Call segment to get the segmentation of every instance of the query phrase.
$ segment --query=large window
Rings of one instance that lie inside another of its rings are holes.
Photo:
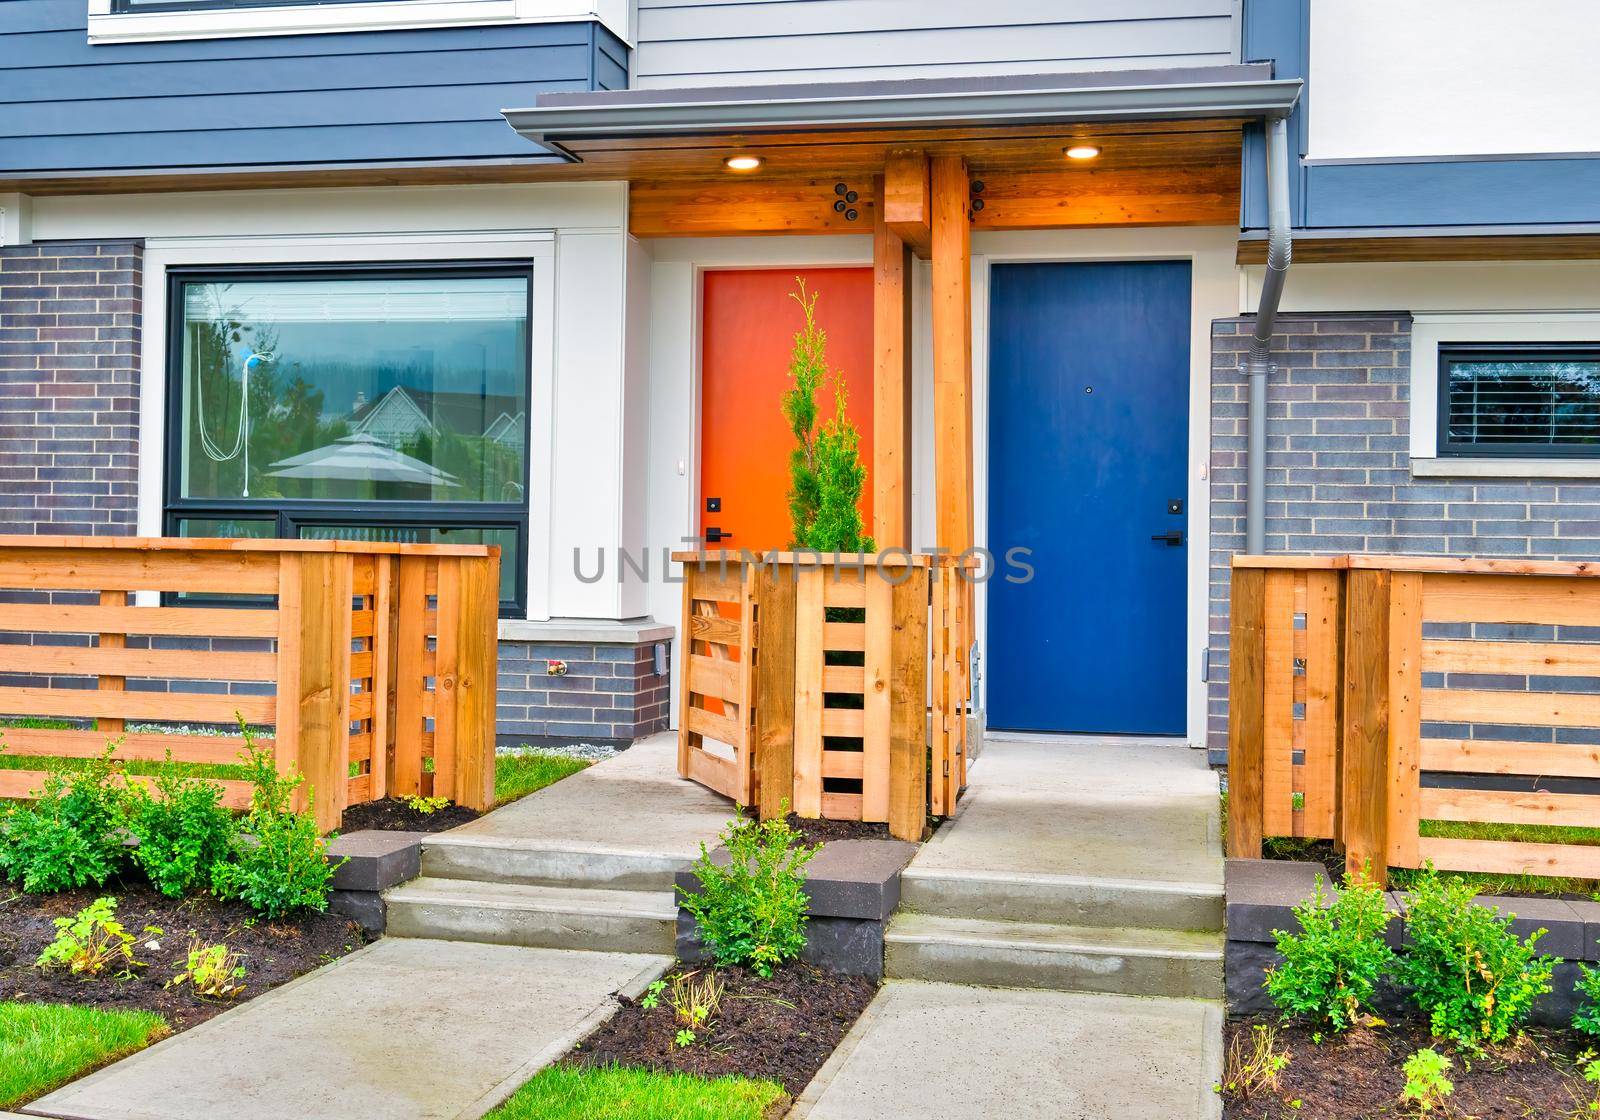
[[[502,548],[501,599],[508,610],[523,604],[526,547],[530,270],[526,263],[465,268],[364,269],[173,273],[170,278],[170,386],[167,528],[174,535],[268,537],[499,544]]]
[[[1440,348],[1439,361],[1440,455],[1466,456],[1571,457],[1600,457],[1600,346],[1534,345],[1453,345]]]

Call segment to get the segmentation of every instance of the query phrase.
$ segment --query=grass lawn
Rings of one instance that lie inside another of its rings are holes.
[[[151,1012],[107,1012],[84,1007],[0,1002],[0,1110],[16,1107],[93,1070],[136,1051],[163,1037],[168,1032],[163,1018]]]
[[[497,805],[514,801],[585,769],[592,764],[587,761],[559,755],[537,752],[520,754],[500,755],[496,758],[495,799]]]
[[[773,1082],[733,1077],[705,1079],[682,1073],[661,1073],[625,1068],[588,1069],[560,1065],[546,1068],[515,1093],[503,1106],[489,1114],[488,1120],[708,1120],[765,1120],[786,1097],[781,1086]]]

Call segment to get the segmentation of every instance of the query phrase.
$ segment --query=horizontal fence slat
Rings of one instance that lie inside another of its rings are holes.
[[[351,694],[349,704],[348,717],[353,722],[371,719],[373,715],[373,695],[370,691]]]
[[[275,720],[276,699],[269,696],[69,689],[0,687],[0,714],[11,716],[33,716],[63,718],[88,717],[230,724],[241,718],[250,723],[271,723]]]
[[[1500,725],[1579,727],[1600,725],[1600,694],[1589,694],[1448,689],[1423,689],[1420,718],[1425,722],[1454,723],[1488,723]]]
[[[1420,799],[1422,819],[1509,824],[1529,824],[1574,827],[1593,827],[1600,818],[1600,797],[1539,791],[1512,791],[1423,788]]]
[[[732,702],[738,702],[741,698],[739,675],[741,663],[732,660],[718,659],[698,654],[690,654],[687,677],[689,690],[695,694],[709,696]]]
[[[824,602],[827,607],[862,609],[866,604],[866,592],[864,580],[859,576],[837,572],[824,579]]]
[[[1425,672],[1449,672],[1533,675],[1600,676],[1600,644],[1515,642],[1429,639],[1423,642],[1423,668]]]
[[[1493,740],[1423,739],[1419,766],[1422,770],[1444,772],[1600,778],[1600,745],[1533,743]]]
[[[825,665],[823,669],[822,684],[824,693],[862,694],[865,690],[865,666]]]
[[[739,564],[731,564],[724,573],[714,565],[703,570],[695,569],[692,575],[692,597],[696,600],[723,603],[742,603],[741,576]]]
[[[371,800],[371,774],[364,774],[349,779],[346,788],[346,805],[356,805]]]
[[[691,639],[724,645],[736,645],[740,642],[741,622],[737,619],[698,615],[691,615],[689,619],[689,634]]]
[[[821,814],[823,818],[837,820],[862,820],[862,808],[863,796],[858,793],[848,793],[824,791],[821,796]]]
[[[371,749],[372,739],[370,734],[363,733],[352,735],[349,740],[348,760],[354,764],[371,760],[372,754]]]
[[[1600,626],[1600,584],[1582,578],[1534,577],[1514,575],[1431,575],[1424,576],[1423,617],[1430,622],[1477,622]]]
[[[865,651],[865,626],[861,623],[825,622],[823,628],[823,649],[830,651],[840,651],[861,652]]]
[[[821,729],[823,737],[835,736],[840,737],[862,737],[864,733],[864,713],[862,709],[838,708],[824,708],[822,712]]]
[[[1600,879],[1600,847],[1570,844],[1553,844],[1432,838],[1424,837],[1418,841],[1419,862],[1431,861],[1439,870],[1470,871],[1500,874],[1522,874],[1593,879]]]
[[[738,730],[736,725],[725,716],[712,713],[702,708],[689,707],[687,719],[689,730],[728,744],[738,744]]]
[[[0,645],[0,672],[25,674],[84,676],[109,675],[136,678],[175,678],[214,681],[270,681],[275,679],[277,658],[274,653],[130,648]]]
[[[161,636],[272,638],[278,634],[278,616],[276,610],[256,609],[30,604],[5,604],[0,610],[0,631],[91,634],[104,633]]]
[[[822,776],[826,778],[837,778],[860,779],[864,774],[864,752],[852,751],[823,750]]]
[[[42,788],[49,771],[0,770],[0,799],[29,799],[35,797]],[[254,786],[250,782],[235,780],[214,780],[222,789],[221,804],[226,808],[234,810],[248,810]],[[143,776],[129,776],[126,780],[153,790],[154,779]]]
[[[737,768],[731,760],[699,750],[690,753],[687,764],[689,779],[700,783],[729,797],[734,797],[741,784]]]
[[[110,736],[101,731],[68,729],[0,728],[6,752],[17,756],[79,758],[99,757],[113,737],[120,741],[113,758],[132,761],[165,761],[169,753],[174,763],[212,765],[239,764],[246,745],[242,737],[198,735],[175,733],[129,733]],[[268,735],[254,739],[258,748],[272,750],[275,740]]]
[[[228,552],[169,553],[98,548],[77,549],[56,553],[0,546],[0,587],[42,590],[108,590],[211,593],[276,594],[278,587],[279,558],[271,553]]]
[[[371,678],[373,673],[374,655],[371,650],[352,652],[350,660],[350,675],[352,680],[363,680]]]

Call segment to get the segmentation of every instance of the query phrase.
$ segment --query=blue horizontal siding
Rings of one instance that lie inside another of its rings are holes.
[[[625,87],[627,48],[596,23],[535,24],[122,44],[88,45],[85,0],[0,0],[0,174],[11,173],[500,158],[542,158],[540,152],[505,125],[500,109],[532,103],[540,92]]]
[[[1309,0],[1245,0],[1242,57],[1248,61],[1272,60],[1276,77],[1307,77],[1307,87],[1289,122],[1291,213],[1296,228],[1333,229],[1497,225],[1538,225],[1600,222],[1600,158],[1479,159],[1331,164],[1304,164],[1307,106],[1317,97],[1314,76],[1308,76],[1309,36]],[[1259,231],[1267,226],[1264,142],[1260,128],[1251,128],[1245,134],[1241,226]]]
[[[1558,158],[1310,165],[1305,168],[1305,226],[1324,228],[1592,223],[1600,220],[1600,158]]]

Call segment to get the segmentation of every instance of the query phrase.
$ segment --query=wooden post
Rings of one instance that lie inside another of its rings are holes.
[[[460,557],[453,561],[460,572],[455,582],[459,603],[455,613],[456,639],[456,676],[454,692],[455,766],[453,797],[457,804],[485,811],[494,805],[497,662],[497,629],[499,598],[499,556],[497,548],[490,557]],[[445,611],[441,602],[441,630]]]
[[[794,785],[794,752],[796,584],[793,566],[757,565],[750,578],[756,580],[755,599],[759,631],[756,658],[755,763],[759,818],[765,820],[783,815],[785,801],[792,804]]]
[[[881,207],[874,228],[874,376],[873,461],[870,475],[873,491],[873,534],[878,548],[910,548],[912,407],[911,372],[911,254],[906,242],[884,221]],[[925,184],[927,164],[923,163],[923,179]]]
[[[426,614],[427,600],[425,583],[427,558],[423,556],[403,555],[398,557],[395,596],[397,614],[394,683],[395,709],[394,732],[394,761],[391,773],[391,795],[400,797],[420,795],[422,781],[424,720],[422,710],[425,682],[424,661],[427,651]]]
[[[280,772],[298,770],[306,780],[296,792],[295,807],[302,812],[313,797],[317,825],[324,833],[338,828],[346,799],[348,779],[352,556],[330,552],[284,553],[280,558],[278,675],[276,757]]]
[[[796,600],[794,630],[794,729],[792,810],[800,817],[815,818],[822,816],[823,713],[824,709],[823,681],[825,618],[825,579],[832,574],[821,566],[797,564],[793,570]],[[768,640],[764,624],[758,641],[766,648]]]
[[[96,719],[95,725],[98,732],[108,735],[119,735],[125,730],[125,720],[115,717],[101,717]],[[103,607],[127,607],[129,600],[128,592],[123,590],[99,592],[99,604]],[[98,635],[98,647],[103,650],[126,648],[126,635],[121,632],[103,632]],[[121,675],[99,674],[96,687],[102,691],[125,691],[126,677]]]
[[[1265,570],[1253,568],[1235,568],[1232,573],[1230,605],[1228,732],[1229,756],[1229,788],[1227,834],[1227,853],[1230,858],[1261,858],[1263,826],[1263,784],[1265,760]]]
[[[379,555],[373,557],[374,577],[372,650],[373,654],[373,699],[371,777],[370,795],[374,801],[387,797],[394,767],[397,716],[396,685],[396,650],[398,643],[398,609],[397,584],[399,559],[395,556]]]
[[[1369,863],[1372,880],[1381,886],[1387,883],[1388,766],[1390,681],[1389,650],[1392,577],[1389,571],[1352,569],[1347,579],[1341,803],[1347,874],[1365,874]]]
[[[934,381],[934,429],[936,540],[938,546],[958,555],[973,546],[973,457],[971,403],[971,320],[970,187],[965,160],[958,156],[936,156],[931,163],[932,227],[932,317]]]
[[[891,594],[893,629],[891,637],[891,729],[888,821],[890,834],[897,839],[919,842],[925,829],[928,811],[927,668],[928,569],[919,565],[911,569],[908,579],[894,587]]]
[[[1388,629],[1388,715],[1386,767],[1382,779],[1388,786],[1385,845],[1381,850],[1388,866],[1415,867],[1419,865],[1422,650],[1422,573],[1396,571],[1391,575]]]

